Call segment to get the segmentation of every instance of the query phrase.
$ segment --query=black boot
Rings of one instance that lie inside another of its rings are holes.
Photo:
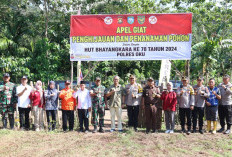
[[[99,121],[100,129],[99,127],[99,132],[104,133],[103,125],[104,121],[104,119],[100,119]]]
[[[97,131],[97,126],[95,124],[94,127],[93,133],[96,133]]]

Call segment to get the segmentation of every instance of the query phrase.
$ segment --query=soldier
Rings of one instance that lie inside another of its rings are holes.
[[[181,127],[182,131],[181,131],[182,133],[186,132],[185,127],[185,120],[187,117],[187,125],[188,129],[187,134],[189,135],[191,132],[191,117],[192,111],[194,108],[194,91],[191,85],[188,84],[188,80],[189,81],[187,77],[182,77],[182,83],[184,84],[177,88],[177,95],[179,98],[179,116],[181,123]]]
[[[195,106],[192,112],[192,118],[193,128],[192,133],[196,133],[196,129],[197,121],[198,118],[199,131],[202,135],[204,133],[202,127],[203,129],[203,120],[204,114],[205,102],[206,98],[209,98],[209,92],[208,88],[203,85],[204,79],[203,77],[198,77],[197,80],[197,85],[193,86],[194,90],[195,98]]]
[[[232,123],[232,84],[228,81],[230,81],[230,77],[229,75],[225,75],[223,78],[223,82],[219,87],[221,94],[221,104],[220,104],[218,109],[219,113],[219,116],[221,128],[218,132],[222,132],[226,133],[224,134],[229,134],[230,132],[231,127]],[[223,131],[225,130],[225,120],[226,118],[227,126],[227,130],[225,132]]]
[[[135,82],[136,79],[134,75],[130,75],[130,84],[127,84],[125,88],[126,88],[126,101],[128,116],[128,125],[129,127],[133,127],[136,132],[137,132],[138,122],[139,108],[141,100],[142,93],[142,89],[141,85]]]
[[[7,127],[7,118],[9,118],[10,126],[11,129],[14,129],[14,110],[16,106],[17,102],[16,89],[16,87],[14,83],[10,82],[10,75],[7,73],[6,72],[3,76],[3,83],[4,84],[0,85],[0,112],[2,116],[3,128],[6,129]]]
[[[90,94],[92,98],[92,119],[91,121],[94,126],[93,134],[97,132],[98,118],[98,114],[99,116],[99,132],[103,133],[104,131],[103,127],[105,111],[105,102],[104,98],[105,88],[102,84],[101,86],[101,81],[100,77],[96,77],[95,84],[91,89]]]
[[[146,124],[146,131],[147,135],[150,131],[151,128],[153,133],[157,133],[156,124],[156,118],[157,106],[158,100],[161,96],[161,94],[159,88],[155,86],[154,81],[152,78],[149,78],[147,81],[147,86],[145,86],[143,90],[142,101],[142,106],[143,110],[145,107]]]
[[[109,104],[110,111],[111,117],[111,128],[110,132],[114,132],[115,130],[115,114],[116,114],[118,121],[118,131],[120,132],[124,131],[122,129],[122,122],[121,118],[122,114],[122,107],[123,107],[125,103],[125,99],[124,95],[125,95],[124,89],[119,83],[119,76],[115,76],[114,79],[114,84],[108,88],[106,94],[107,92],[106,97],[110,97]]]

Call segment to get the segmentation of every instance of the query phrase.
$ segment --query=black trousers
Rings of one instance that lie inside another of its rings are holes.
[[[19,114],[20,124],[20,128],[30,129],[28,128],[30,128],[29,115],[29,114],[31,110],[31,108],[24,108],[18,107]]]
[[[80,130],[83,131],[83,122],[84,124],[85,130],[89,130],[89,113],[88,109],[78,109],[78,113],[79,121]]]
[[[179,108],[179,117],[181,124],[182,130],[185,129],[185,120],[187,117],[187,123],[188,131],[192,130],[191,129],[191,115],[192,113],[190,108]]]
[[[12,130],[14,127],[14,114],[11,114],[7,113],[7,117],[5,114],[2,115],[2,118],[3,128],[7,128],[7,118],[9,119],[10,127]]]
[[[48,125],[48,129],[50,130],[52,130],[50,129],[55,130],[56,126],[56,118],[57,110],[46,110],[47,120]],[[49,119],[52,118],[52,121]]]
[[[202,130],[203,124],[204,111],[204,107],[194,107],[194,110],[192,112],[192,116],[193,130],[196,130],[197,122],[198,119],[199,130]]]
[[[128,122],[128,126],[130,127],[134,127],[136,129],[138,126],[138,121],[139,109],[139,105],[135,105],[137,106],[127,106],[128,120],[129,118]]]
[[[226,118],[227,128],[228,129],[230,129],[232,124],[232,105],[219,105],[218,108],[218,110],[220,122],[221,127],[224,128],[225,126],[225,120]]]
[[[69,131],[72,131],[74,126],[74,111],[72,110],[62,110],[62,115],[63,127],[63,131],[67,131],[67,120],[69,123]]]

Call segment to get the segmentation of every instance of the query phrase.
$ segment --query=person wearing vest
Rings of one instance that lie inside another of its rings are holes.
[[[231,131],[230,131],[232,123],[232,84],[228,81],[230,81],[230,76],[228,75],[224,75],[223,79],[223,83],[219,85],[219,87],[221,94],[221,104],[219,104],[219,116],[221,128],[218,132],[224,132],[226,134],[230,134]],[[226,120],[227,125],[227,129],[225,132],[225,118]]]
[[[209,97],[209,93],[208,88],[203,85],[204,79],[204,78],[199,76],[197,79],[197,84],[193,86],[194,90],[195,100],[195,104],[194,108],[192,112],[192,120],[193,128],[192,133],[196,133],[197,119],[198,121],[199,129],[199,133],[203,134],[204,133],[203,128],[203,120],[205,109],[205,99]]]
[[[215,81],[212,77],[209,81],[209,85],[208,88],[210,95],[209,93],[209,98],[206,99],[206,113],[207,127],[206,131],[209,132],[211,131],[211,124],[213,121],[213,129],[212,133],[214,134],[216,133],[217,125],[218,109],[219,100],[221,99],[221,96],[219,88],[215,87]]]
[[[71,81],[67,80],[65,82],[65,88],[62,90],[61,91],[59,97],[61,100],[62,117],[63,125],[63,131],[66,132],[67,130],[67,120],[69,123],[69,131],[73,131],[74,123],[74,109],[76,105],[76,100],[77,99],[73,98],[74,89],[73,91],[70,87],[70,82]]]
[[[177,88],[177,95],[179,98],[179,116],[181,124],[181,132],[184,133],[185,133],[185,131],[188,135],[191,133],[191,121],[192,111],[194,108],[194,91],[191,85],[188,84],[189,81],[187,77],[182,77],[182,83],[184,84]],[[187,132],[186,132],[185,127],[185,120],[187,117]]]

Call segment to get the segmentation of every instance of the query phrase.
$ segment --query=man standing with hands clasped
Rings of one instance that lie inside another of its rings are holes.
[[[27,76],[23,76],[21,79],[21,85],[17,87],[16,92],[17,90],[18,102],[18,106],[20,121],[20,129],[23,130],[25,130],[23,129],[29,130],[30,126],[29,121],[29,114],[31,110],[31,106],[29,96],[32,90],[32,87],[27,84],[28,80]]]
[[[232,123],[232,84],[228,81],[230,81],[230,77],[229,75],[225,75],[223,78],[223,82],[219,87],[221,94],[221,104],[220,104],[218,109],[219,113],[219,116],[221,128],[218,132],[222,132],[226,133],[224,134],[230,134],[230,131]],[[225,129],[225,120],[226,118],[227,126],[227,130],[224,132]]]
[[[114,132],[115,130],[115,114],[116,114],[118,121],[118,131],[120,132],[124,131],[122,129],[122,105],[126,104],[125,103],[125,99],[124,97],[125,93],[124,89],[119,83],[119,76],[115,76],[114,79],[114,84],[108,88],[107,92],[106,97],[110,97],[109,105],[111,117],[111,128],[110,132]]]
[[[10,75],[7,73],[6,72],[3,76],[3,83],[4,84],[0,85],[0,113],[2,116],[3,128],[6,129],[7,127],[7,118],[9,118],[10,126],[11,129],[14,129],[14,110],[16,106],[17,102],[16,89],[16,87],[14,83],[10,82]]]
[[[91,101],[90,92],[85,88],[85,84],[87,84],[87,82],[85,81],[81,81],[80,84],[80,89],[76,92],[73,95],[73,97],[77,99],[77,106],[79,121],[80,130],[78,131],[82,132],[84,131],[83,127],[83,123],[84,123],[85,129],[85,133],[88,133],[89,131],[89,112],[91,112],[91,105],[92,105]]]

